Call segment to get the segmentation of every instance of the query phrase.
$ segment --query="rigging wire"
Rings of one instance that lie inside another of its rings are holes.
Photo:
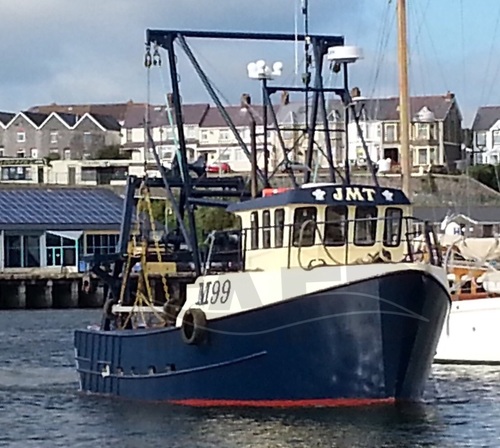
[[[493,58],[493,55],[498,32],[500,28],[500,6],[495,21],[493,36],[492,40],[487,61],[486,69],[484,72],[484,80],[487,80]],[[486,89],[485,91],[487,82],[483,82],[482,90],[480,97],[480,104],[484,104]],[[491,86],[495,85],[495,78],[490,78],[492,79]]]

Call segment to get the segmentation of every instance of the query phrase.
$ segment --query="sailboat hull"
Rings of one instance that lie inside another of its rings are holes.
[[[308,406],[370,403],[374,401],[418,400],[423,392],[450,300],[448,292],[439,280],[427,272],[408,270],[383,275],[297,297],[268,306],[208,321],[208,338],[200,345],[188,345],[183,341],[180,328],[108,331],[94,330],[79,330],[75,332],[75,348],[81,391],[144,400],[157,400],[189,405]]]

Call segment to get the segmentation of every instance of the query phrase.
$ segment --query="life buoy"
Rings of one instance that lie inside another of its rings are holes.
[[[200,309],[192,308],[187,310],[183,317],[181,329],[181,333],[183,341],[187,344],[192,345],[197,345],[201,343],[205,340],[206,336],[206,317],[204,312]]]

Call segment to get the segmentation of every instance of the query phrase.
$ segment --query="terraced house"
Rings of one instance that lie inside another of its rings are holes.
[[[113,117],[87,113],[82,116],[72,114],[55,112],[48,114],[44,113],[24,111],[17,114],[5,113],[0,113],[0,149],[1,181],[37,182],[41,183],[46,180],[51,167],[44,167],[48,161],[62,160],[66,161],[94,159],[99,150],[107,146],[120,144],[120,125]],[[66,166],[63,168],[70,171],[66,178],[70,177],[71,171],[76,174],[76,166]]]

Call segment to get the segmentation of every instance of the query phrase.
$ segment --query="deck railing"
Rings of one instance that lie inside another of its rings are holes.
[[[323,248],[325,256],[323,260],[325,264],[340,265],[370,263],[424,262],[434,265],[442,265],[442,255],[438,240],[431,225],[413,217],[382,217],[335,221],[318,221],[311,219],[296,224],[262,226],[237,230],[212,232],[203,256],[205,272],[227,270],[245,270],[247,258],[258,251],[262,254],[266,251],[286,250],[286,268],[296,265],[295,261],[310,258],[311,248]]]

